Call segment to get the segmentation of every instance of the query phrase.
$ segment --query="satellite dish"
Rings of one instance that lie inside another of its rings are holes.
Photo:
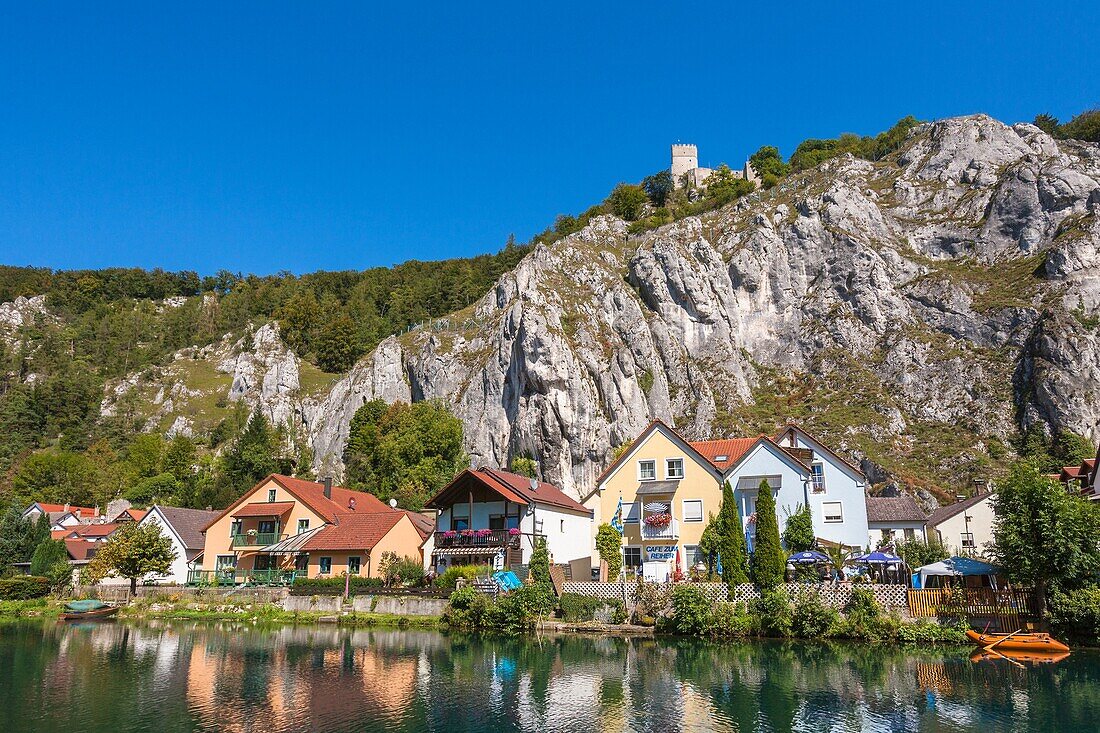
[[[530,481],[530,487],[532,491],[537,491],[539,483],[537,479],[535,478],[531,478]]]
[[[397,500],[395,498],[391,498],[389,501],[389,506],[394,509],[396,509],[398,504]]]

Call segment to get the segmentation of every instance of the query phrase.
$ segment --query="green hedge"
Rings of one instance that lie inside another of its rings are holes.
[[[332,578],[300,578],[296,579],[291,589],[291,595],[336,595],[343,594],[345,587],[345,577],[334,577]],[[351,595],[366,593],[384,587],[384,582],[379,578],[353,576],[350,580],[350,591]]]
[[[5,580],[0,580],[0,600],[27,600],[45,597],[49,592],[49,582],[47,578],[35,576],[18,576]]]
[[[602,608],[609,605],[612,609],[611,622],[620,624],[625,618],[625,612],[622,602],[618,600],[607,600],[571,593],[563,593],[559,600],[559,610],[564,621],[575,622],[591,621],[595,619],[595,614]]]

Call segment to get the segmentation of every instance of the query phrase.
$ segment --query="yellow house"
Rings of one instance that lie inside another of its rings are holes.
[[[338,576],[345,574],[378,577],[378,561],[384,551],[423,561],[423,545],[432,533],[432,523],[421,515],[389,507],[371,494],[332,486],[331,479],[315,482],[274,474],[266,477],[205,526],[202,566],[189,572],[188,582],[240,582],[285,583],[302,576],[313,577]]]
[[[708,521],[708,514],[717,514],[721,505],[722,472],[698,450],[661,421],[655,421],[598,477],[596,492],[585,502],[594,512],[594,528],[612,521],[620,511],[623,528],[623,554],[626,567],[640,574],[644,562],[663,562],[674,571],[678,552],[681,570],[686,574],[690,567],[703,559],[698,552],[698,545]],[[740,441],[712,441],[712,443],[734,443]]]

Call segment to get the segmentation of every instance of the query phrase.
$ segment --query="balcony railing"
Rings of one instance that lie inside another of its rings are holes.
[[[278,533],[260,533],[252,534],[245,533],[232,535],[232,547],[261,547],[273,544],[282,539]]]
[[[650,540],[677,540],[679,535],[678,532],[679,528],[678,521],[673,519],[669,524],[663,527],[653,526],[641,523],[641,534],[643,539]]]
[[[306,577],[305,571],[278,569],[256,570],[235,569],[231,570],[188,570],[187,585],[231,586],[247,584],[254,585],[292,585],[297,577]]]
[[[512,534],[510,530],[494,530],[483,529],[479,530],[444,531],[435,533],[435,547],[507,547],[516,548],[520,547],[522,534]]]

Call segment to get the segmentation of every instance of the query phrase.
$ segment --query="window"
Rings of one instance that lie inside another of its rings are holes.
[[[823,502],[822,506],[824,521],[834,523],[843,521],[842,505],[841,502]]]
[[[642,564],[642,552],[641,547],[635,546],[628,546],[623,548],[624,565],[629,568],[640,568]]]
[[[229,567],[235,567],[236,559],[235,555],[217,555],[216,568],[220,570]]]
[[[303,553],[296,556],[294,565],[296,571],[308,571],[308,554]]]
[[[565,532],[564,522],[563,518],[561,521],[560,519],[560,532],[563,533]]]
[[[705,565],[706,560],[698,545],[684,545],[684,553],[686,561],[686,565],[687,569],[691,569],[696,565],[703,562]]]
[[[268,489],[268,503],[272,503],[276,501],[276,489]]]
[[[962,548],[967,549],[975,549],[975,542],[973,533],[961,533],[961,544]]]
[[[231,522],[230,535],[232,537],[237,536],[242,534],[242,524],[241,520],[234,520]]]
[[[826,488],[825,483],[825,479],[823,465],[820,463],[814,463],[811,468],[812,490],[816,493],[820,493],[825,492]]]
[[[360,556],[349,556],[347,563],[347,570],[349,575],[358,575],[360,572]]]
[[[318,557],[319,574],[327,574],[331,573],[332,565],[332,557]]]
[[[638,462],[638,479],[643,481],[656,479],[655,460],[644,460]]]
[[[682,458],[670,458],[665,460],[666,466],[666,479],[682,479],[684,476],[684,467]]]
[[[258,534],[274,534],[276,531],[276,522],[273,520],[263,520],[258,522]]]
[[[451,529],[455,531],[459,531],[470,528],[469,515],[469,504],[456,504],[451,506]]]
[[[915,530],[912,528],[905,528],[904,531],[904,536],[906,541],[911,541],[915,540]]]
[[[297,523],[297,533],[303,533],[309,529],[309,519],[307,518],[305,519],[299,519]]]
[[[488,527],[491,530],[505,530],[505,519],[504,515],[490,515]]]
[[[716,455],[714,460],[717,464],[717,462],[724,462],[728,461],[728,455],[724,454]]]
[[[632,503],[623,503],[623,511],[624,521],[627,523],[639,523],[639,518],[640,502],[636,502]]]
[[[703,522],[703,504],[702,500],[694,499],[685,499],[683,502],[683,520],[686,522]]]

